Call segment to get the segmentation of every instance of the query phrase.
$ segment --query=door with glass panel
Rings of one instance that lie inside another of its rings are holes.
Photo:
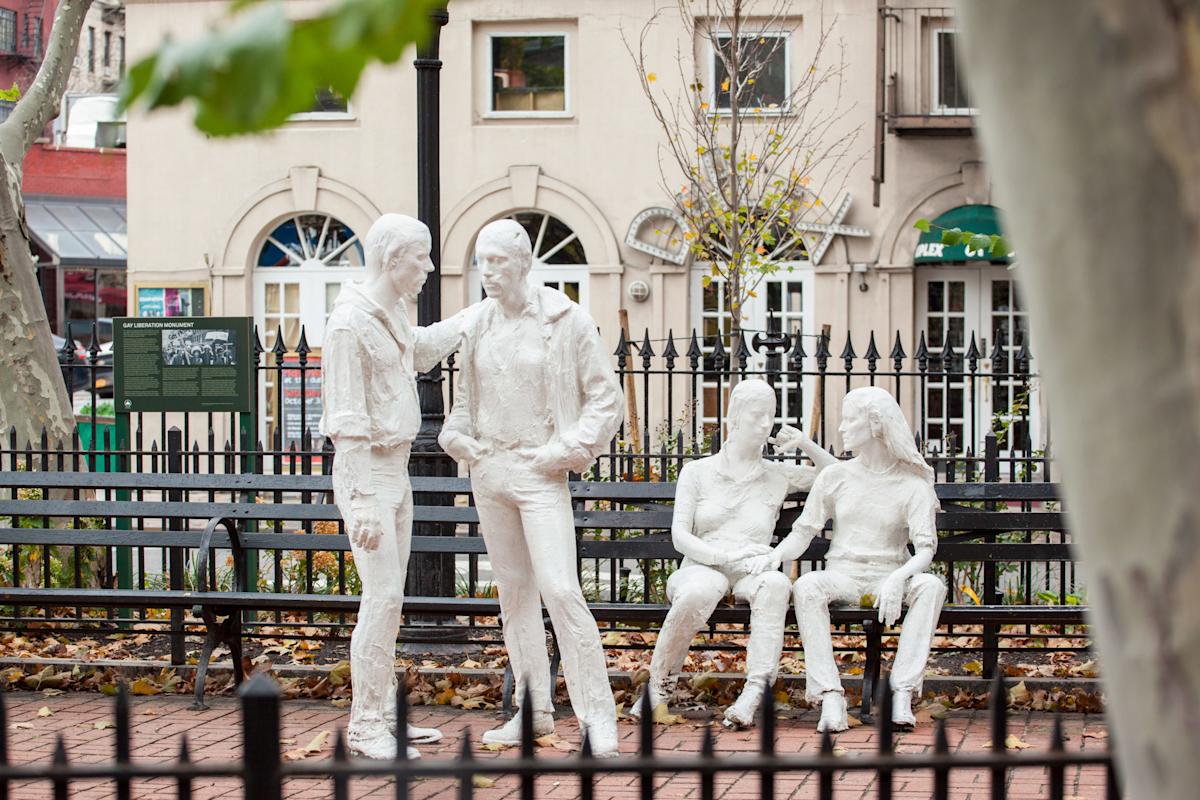
[[[811,356],[817,344],[812,340],[813,298],[813,272],[807,261],[789,266],[785,265],[760,283],[742,309],[742,329],[751,352],[746,367],[749,373],[766,373],[772,376],[777,399],[777,422],[793,424],[808,418],[806,403],[811,405],[813,378],[802,379],[790,374],[789,352],[768,347],[754,348],[753,344],[756,333],[769,340],[780,333],[805,335],[804,348]],[[715,428],[719,409],[723,418],[730,388],[728,373],[737,369],[736,354],[738,343],[731,339],[732,317],[723,280],[716,279],[705,280],[706,272],[698,268],[693,270],[693,313],[702,353],[699,407],[697,411],[703,427]],[[724,351],[724,368],[718,372],[716,354],[718,340]],[[675,346],[684,353],[689,342],[678,339]]]
[[[1029,333],[1028,317],[1011,272],[1001,265],[975,267],[918,269],[918,333],[924,335],[929,353],[928,376],[919,401],[925,422],[923,436],[928,452],[980,451],[987,431],[996,431],[1002,452],[1041,448],[1040,413],[1037,380],[1027,374],[1036,371],[1035,361],[1024,364],[1019,356],[1023,346],[1036,355]],[[981,357],[973,385],[966,356],[973,337]],[[952,358],[943,366],[941,357],[948,341]]]
[[[312,444],[320,414],[320,375],[317,369],[306,369],[301,373],[297,351],[302,326],[309,349],[308,366],[318,366],[326,322],[345,280],[362,280],[363,250],[357,235],[340,221],[326,214],[299,214],[281,222],[265,236],[254,273],[254,303],[256,323],[265,352],[263,356],[264,380],[259,381],[260,435],[272,442],[277,431],[285,449],[294,442],[298,447]],[[275,351],[278,337],[282,335],[283,369],[279,369]],[[308,429],[310,441],[303,441],[304,428]],[[304,414],[299,413],[303,402]]]

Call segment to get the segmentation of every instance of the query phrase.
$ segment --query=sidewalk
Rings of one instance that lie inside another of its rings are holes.
[[[98,763],[113,759],[114,731],[95,726],[112,721],[113,699],[98,694],[70,693],[50,698],[39,693],[19,692],[5,695],[8,712],[9,750],[14,763],[49,762],[57,734],[61,733],[71,762]],[[131,697],[131,721],[134,761],[168,762],[177,758],[182,734],[187,734],[192,761],[236,761],[242,749],[240,708],[235,698],[211,697],[209,711],[189,711],[190,696]],[[321,701],[294,700],[283,702],[283,750],[302,748],[329,730],[323,749],[307,757],[308,761],[331,757],[334,733],[346,724],[349,711]],[[473,740],[501,719],[495,712],[463,711],[444,706],[423,706],[413,709],[413,723],[440,727],[446,737],[436,745],[422,748],[425,759],[458,759],[463,735],[469,729]],[[947,731],[951,750],[983,750],[990,742],[986,711],[954,710],[947,714]],[[779,720],[777,751],[814,753],[820,748],[813,711]],[[1063,716],[1068,751],[1104,749],[1109,745],[1102,717],[1074,714]],[[656,726],[656,753],[699,752],[703,723],[690,720],[678,725]],[[1009,718],[1009,732],[1038,751],[1047,747],[1053,715],[1023,711]],[[1091,768],[1067,770],[1067,797],[1103,798],[1104,772]],[[1010,774],[1009,799],[1032,800],[1048,795],[1044,771],[1030,769]],[[758,777],[732,773],[717,776],[717,798],[749,800],[760,796]],[[839,753],[847,759],[876,750],[876,731],[863,725],[835,737]],[[839,800],[875,797],[874,775],[864,772],[838,775],[834,792]],[[953,798],[986,798],[989,778],[980,771],[964,770],[952,773]],[[696,777],[666,774],[656,777],[657,798],[691,798],[700,796]],[[639,777],[618,774],[597,782],[595,797],[622,800],[638,797]],[[776,795],[780,799],[817,797],[816,775],[792,774],[778,777]],[[753,752],[759,748],[757,731],[731,732],[716,727],[716,753]],[[931,775],[897,773],[894,783],[896,799],[928,798],[932,791]],[[577,778],[550,776],[538,780],[537,796],[558,800],[579,797]],[[459,788],[450,780],[414,781],[410,795],[414,800],[458,798]],[[192,797],[240,800],[243,792],[239,781],[196,781]],[[933,727],[927,723],[897,737],[896,750],[901,753],[924,752],[933,748]],[[331,781],[295,781],[288,783],[284,796],[301,800],[333,797]],[[396,790],[387,781],[365,780],[353,783],[351,798],[393,798]],[[500,776],[491,788],[476,788],[474,796],[483,800],[519,797],[517,779]],[[134,784],[134,798],[175,798],[173,780]],[[52,797],[49,782],[14,784],[11,796],[17,800]],[[73,784],[71,798],[114,798],[113,784]],[[636,752],[638,727],[631,721],[621,721],[622,753]],[[578,728],[572,716],[559,721],[557,736],[566,743],[578,744]],[[572,758],[570,754],[552,746],[538,749],[538,758]],[[510,758],[514,752],[494,753],[475,747],[479,761]],[[53,713],[39,717],[43,706]]]

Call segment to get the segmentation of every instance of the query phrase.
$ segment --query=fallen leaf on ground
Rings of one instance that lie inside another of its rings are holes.
[[[849,716],[847,720],[849,728],[855,728],[863,725],[862,720],[857,718],[853,716]]]
[[[476,788],[491,788],[495,786],[495,780],[477,774],[472,776],[472,786]]]
[[[338,698],[331,701],[332,705],[337,708],[345,708],[349,706],[352,701],[348,698]]]
[[[1022,740],[1014,734],[1010,734],[1005,741],[1005,745],[1007,749],[1014,749],[1019,750],[1028,749],[1033,746]]]
[[[834,746],[832,752],[834,756],[841,756],[845,755],[847,751],[846,748],[839,746]]]
[[[100,721],[92,723],[95,730],[99,730],[110,729],[115,728],[115,724],[110,721]]]
[[[1108,732],[1103,730],[1099,731],[1087,731],[1082,734],[1082,738],[1088,738],[1102,740],[1108,739]]]
[[[1013,686],[1009,691],[1009,695],[1008,699],[1010,704],[1023,704],[1030,700],[1031,695],[1026,686],[1024,680]]]
[[[683,716],[671,714],[666,703],[660,703],[653,709],[652,719],[654,723],[668,725],[681,724],[684,720]]]
[[[54,712],[47,706],[44,706],[38,709],[37,716],[40,717],[47,717],[52,716]]]
[[[963,668],[966,672],[977,675],[982,675],[983,669],[982,663],[978,660],[972,660],[963,664]]]
[[[494,752],[498,752],[506,750],[510,748],[510,745],[499,743],[481,743],[481,749]]]
[[[34,724],[27,722],[16,723],[13,727],[16,729],[34,729]]]
[[[134,695],[147,696],[161,693],[162,689],[146,678],[139,678],[133,682],[130,688],[130,692]]]
[[[576,748],[568,742],[561,739],[554,734],[550,734],[536,738],[534,741],[537,746],[543,748],[551,748],[565,752],[573,752]]]
[[[319,733],[307,744],[302,747],[288,751],[283,754],[283,759],[289,761],[301,760],[321,750],[326,744],[331,735],[331,731],[324,730]]]

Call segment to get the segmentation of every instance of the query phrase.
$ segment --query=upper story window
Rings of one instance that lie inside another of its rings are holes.
[[[349,100],[331,87],[328,87],[317,91],[314,97],[313,103],[309,110],[290,116],[291,121],[332,119],[348,119],[352,117]]]
[[[94,27],[89,26],[87,30],[87,65],[88,73],[95,73],[96,60],[95,58],[96,52],[96,31]]]
[[[933,83],[934,113],[948,114],[961,113],[970,113],[973,109],[968,97],[967,88],[957,63],[956,48],[958,41],[957,31],[949,28],[935,28],[933,32],[932,48],[933,52]]]
[[[539,35],[504,35],[489,36],[491,89],[488,113],[495,116],[562,116],[569,113],[567,55],[567,36],[563,34]]]
[[[712,59],[713,108],[718,113],[731,111],[733,92],[737,89],[730,74],[731,68],[736,66],[738,73],[737,85],[741,87],[736,96],[740,110],[761,109],[768,112],[784,112],[788,111],[789,37],[785,32],[740,34],[735,42],[733,35],[717,35]]]
[[[0,51],[12,53],[17,51],[17,12],[9,9],[0,9]]]

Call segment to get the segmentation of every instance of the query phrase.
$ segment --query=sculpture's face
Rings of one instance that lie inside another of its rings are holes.
[[[873,433],[869,415],[867,411],[856,404],[844,404],[842,420],[839,426],[843,449],[858,452],[873,439]]]
[[[500,247],[489,238],[481,237],[476,246],[476,256],[480,271],[482,285],[488,297],[499,300],[516,295],[521,291],[528,269],[521,259],[515,258],[509,249]]]
[[[771,398],[758,396],[754,396],[743,402],[739,409],[738,416],[734,423],[737,435],[750,441],[765,443],[774,424],[775,404]]]
[[[431,240],[427,233],[422,241],[399,247],[390,257],[386,266],[386,271],[393,287],[399,296],[414,301],[434,268],[430,256]]]

